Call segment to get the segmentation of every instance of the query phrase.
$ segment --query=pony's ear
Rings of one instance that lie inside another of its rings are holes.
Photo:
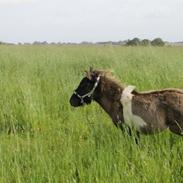
[[[89,71],[92,72],[93,71],[93,67],[90,66]]]
[[[89,71],[85,71],[86,75],[87,78],[92,81],[96,81],[97,77],[100,76],[100,72],[95,70],[94,71],[92,67],[90,67]]]
[[[90,80],[92,80],[93,79],[95,74],[93,69],[94,68],[90,66],[89,71],[85,71],[86,75],[86,77]]]
[[[95,71],[91,72],[91,80],[96,81],[96,79],[100,76],[100,72],[98,71]]]
[[[90,80],[92,80],[91,72],[89,71],[85,71],[86,77]]]

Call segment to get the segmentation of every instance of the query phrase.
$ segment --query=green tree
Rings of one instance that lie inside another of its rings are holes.
[[[147,39],[143,39],[141,42],[141,45],[144,46],[150,46],[151,45],[151,41]]]
[[[153,40],[152,39],[151,44],[154,46],[164,46],[165,44],[165,43],[161,38],[157,38]]]
[[[126,45],[131,46],[136,46],[140,45],[140,39],[139,38],[135,38],[131,40],[128,40],[126,44]]]

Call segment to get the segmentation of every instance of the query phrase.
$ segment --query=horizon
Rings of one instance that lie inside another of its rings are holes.
[[[88,44],[86,43],[91,44],[97,44],[102,43],[100,44],[105,43],[103,44],[108,43],[117,43],[121,42],[124,43],[130,40],[133,40],[131,39],[124,39],[126,40],[121,40],[113,41],[109,40],[103,41],[95,41],[97,42],[88,41],[72,42],[66,42],[58,41],[54,42],[46,41],[47,40],[42,41],[36,40],[32,42],[4,42],[0,40],[0,44],[16,44],[14,45],[19,44],[45,44],[43,43],[48,44]],[[183,41],[170,41],[162,40],[166,43],[183,43]],[[151,39],[144,38],[150,41],[152,41],[157,38]],[[141,41],[145,39],[141,39],[139,38]]]

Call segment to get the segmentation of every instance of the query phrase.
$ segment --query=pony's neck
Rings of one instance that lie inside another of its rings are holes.
[[[103,77],[102,76],[94,98],[95,101],[100,104],[100,105],[108,114],[112,119],[115,125],[116,125],[121,122],[124,122],[123,113],[123,109],[122,105],[120,101],[122,92],[123,91],[123,87],[117,82],[115,80]]]

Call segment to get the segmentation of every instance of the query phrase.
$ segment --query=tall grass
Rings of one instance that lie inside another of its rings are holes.
[[[183,138],[170,133],[168,130],[160,134],[148,136],[142,136],[140,146],[136,145],[133,138],[130,138],[119,130],[115,128],[106,113],[95,103],[82,108],[74,109],[69,105],[69,98],[83,76],[85,70],[92,66],[96,68],[113,70],[115,76],[120,79],[122,83],[136,85],[138,90],[145,90],[158,89],[168,87],[174,87],[183,88],[183,47],[145,48],[141,47],[137,48],[105,46],[0,46],[0,182],[6,183],[29,183],[62,182],[60,183],[81,182],[88,183],[98,182],[102,183],[112,182],[133,183],[150,182],[154,183],[158,182],[162,183],[183,182]]]

